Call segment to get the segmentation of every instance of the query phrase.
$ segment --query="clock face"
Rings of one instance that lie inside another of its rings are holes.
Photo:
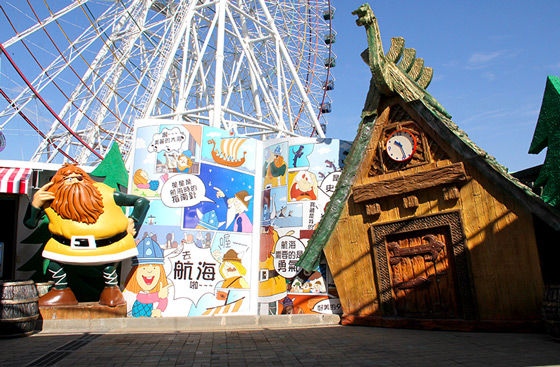
[[[417,147],[417,142],[415,136],[409,131],[405,129],[401,129],[392,133],[387,140],[386,147],[386,151],[390,158],[396,161],[405,161],[411,158],[415,151]]]

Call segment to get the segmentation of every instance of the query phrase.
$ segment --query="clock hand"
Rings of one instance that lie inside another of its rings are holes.
[[[406,153],[403,147],[402,143],[401,143],[397,141],[395,141],[394,144],[399,147],[403,154],[403,158],[406,158]]]

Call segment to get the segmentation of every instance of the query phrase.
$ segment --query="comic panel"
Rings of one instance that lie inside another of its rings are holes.
[[[264,177],[263,184],[263,188],[268,188],[280,186],[286,186],[287,182],[287,176],[288,166],[287,162],[288,156],[288,145],[287,140],[264,148],[264,162],[263,173]]]
[[[212,230],[221,230],[237,232],[252,233],[253,229],[253,216],[254,176],[217,166],[202,164],[199,177],[188,176],[183,179],[189,179],[193,182],[194,177],[197,181],[196,191],[204,195],[202,200],[193,200],[189,199],[180,205],[184,207],[183,228],[202,228]]]
[[[245,137],[240,137],[234,136],[230,133],[220,129],[212,127],[204,127],[202,139],[202,146],[201,159],[206,162],[253,173],[255,170],[255,163],[257,144],[256,140]]]
[[[175,173],[186,173],[197,174],[199,170],[201,137],[202,127],[197,125],[177,125],[168,124],[155,126],[139,126],[137,130],[134,158],[134,167],[130,193],[150,198],[160,198],[162,185]]]

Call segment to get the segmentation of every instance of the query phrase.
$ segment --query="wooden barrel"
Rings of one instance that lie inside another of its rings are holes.
[[[545,322],[547,330],[550,336],[555,340],[560,342],[560,285],[546,285],[543,302],[543,319]]]
[[[0,281],[0,336],[16,336],[29,335],[33,332],[36,321],[39,317],[38,296],[37,290],[33,281]]]

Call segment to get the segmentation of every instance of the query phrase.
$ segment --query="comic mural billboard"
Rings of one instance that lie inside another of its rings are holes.
[[[325,264],[310,274],[304,273],[295,264],[303,252],[312,232],[319,221],[340,174],[344,154],[349,148],[349,144],[337,140],[292,138],[264,142],[236,136],[218,128],[158,120],[142,120],[137,122],[132,172],[129,192],[150,199],[150,209],[136,241],[139,255],[123,267],[124,291],[128,306],[128,315],[133,317],[202,316],[238,314],[325,313],[341,312],[332,278]]]
[[[296,265],[321,217],[340,176],[344,158],[347,154],[350,147],[349,143],[333,139],[290,138],[263,142],[263,161],[262,210],[259,259],[258,300],[260,314],[325,313],[338,313],[342,312],[331,275],[326,264],[322,264],[312,272],[305,272]]]

